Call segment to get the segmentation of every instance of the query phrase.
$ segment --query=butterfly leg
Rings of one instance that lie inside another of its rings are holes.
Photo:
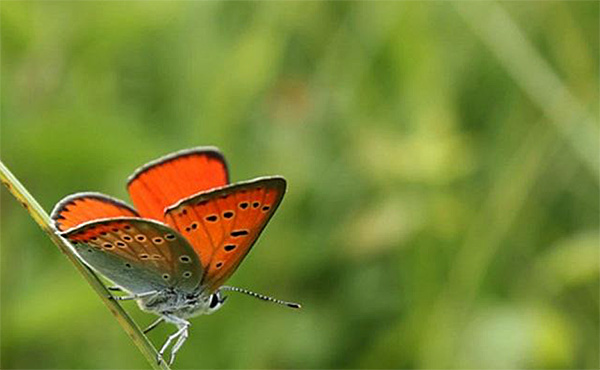
[[[190,325],[189,322],[184,328],[185,330],[183,331],[178,339],[172,348],[170,357],[169,362],[169,366],[173,364],[176,354],[188,338],[188,329]]]
[[[187,330],[190,325],[188,321],[174,316],[168,315],[164,315],[165,319],[170,322],[174,323],[178,328],[177,332],[169,336],[166,341],[161,348],[156,359],[159,364],[162,360],[164,353],[171,343],[171,342],[185,333],[185,337],[187,338]],[[171,353],[171,357],[169,363],[172,363],[174,359],[173,353]]]
[[[110,296],[112,300],[113,299],[118,301],[129,300],[133,300],[153,295],[159,292],[155,290],[154,291],[144,292],[146,293],[134,294],[126,296]]]
[[[145,334],[146,334],[155,328],[161,323],[165,320],[164,319],[163,317],[160,317],[146,328],[143,332]]]

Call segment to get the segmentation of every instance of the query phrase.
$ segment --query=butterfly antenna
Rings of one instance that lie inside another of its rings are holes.
[[[288,307],[297,309],[301,308],[301,305],[297,303],[284,301],[257,293],[241,288],[229,286],[222,286],[219,290],[227,291],[231,291],[245,294],[262,300],[287,306]]]

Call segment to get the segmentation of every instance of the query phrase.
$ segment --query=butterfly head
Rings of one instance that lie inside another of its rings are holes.
[[[221,292],[217,291],[211,295],[209,301],[208,311],[207,313],[209,314],[214,312],[221,308],[224,304],[227,298],[227,296],[222,295]]]
[[[209,295],[199,294],[201,295],[192,294],[188,294],[180,305],[177,315],[181,317],[190,317],[202,314],[206,315],[213,313],[222,307],[227,297],[223,296],[219,291],[217,291]]]

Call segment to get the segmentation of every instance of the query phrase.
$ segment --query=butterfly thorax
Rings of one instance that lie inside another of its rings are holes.
[[[185,292],[175,288],[169,288],[160,291],[153,295],[138,299],[138,305],[142,310],[160,315],[172,315],[181,318],[187,318],[203,314],[211,314],[222,306],[225,300],[218,292],[213,294],[208,294],[202,291],[194,293]]]

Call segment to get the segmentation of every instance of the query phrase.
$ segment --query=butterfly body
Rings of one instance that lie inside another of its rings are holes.
[[[183,319],[191,318],[200,315],[213,313],[223,305],[224,300],[219,293],[207,294],[200,289],[196,292],[190,293],[174,288],[166,288],[150,296],[137,299],[138,305],[142,310],[163,316],[171,315]]]
[[[186,319],[199,315],[212,313],[222,306],[226,298],[221,292],[227,290],[236,291],[296,308],[300,305],[276,300],[237,288],[222,286],[223,282],[230,277],[250,250],[283,198],[286,184],[282,176],[265,177],[229,185],[229,175],[223,155],[214,147],[201,147],[174,153],[152,162],[135,171],[128,181],[128,189],[136,210],[123,202],[99,193],[79,193],[67,197],[57,204],[52,214],[58,234],[69,240],[78,256],[90,267],[112,281],[130,295],[116,299],[135,299],[142,310],[159,315],[160,319],[178,326],[177,332],[170,336],[159,352],[160,357],[172,342],[171,361],[187,337],[190,324]]]

